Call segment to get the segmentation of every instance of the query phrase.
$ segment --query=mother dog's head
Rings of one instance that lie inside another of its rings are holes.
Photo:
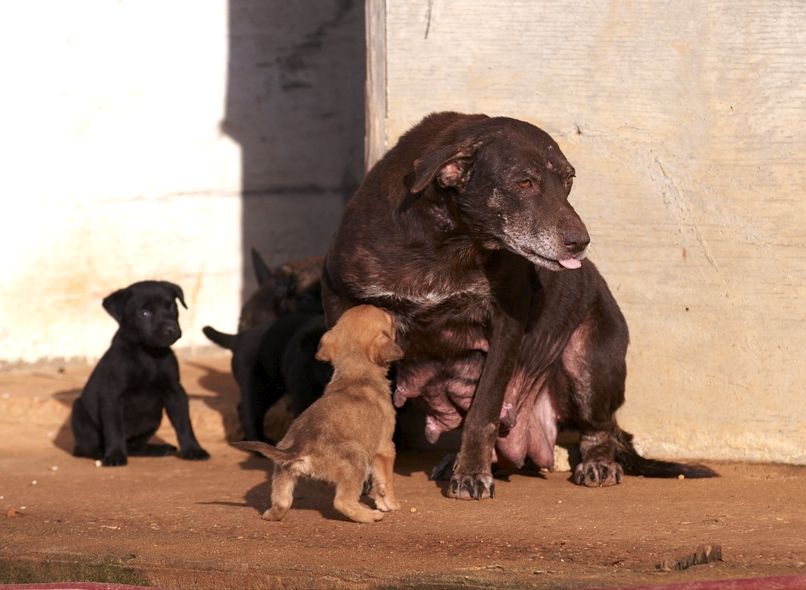
[[[439,141],[437,147],[427,149],[423,156],[414,162],[414,173],[410,189],[411,193],[420,193],[431,187],[444,193],[450,211],[485,248],[505,248],[526,258],[536,265],[553,270],[580,268],[590,240],[586,227],[568,201],[575,171],[552,138],[542,130],[526,122],[508,118],[498,117],[467,121],[450,129],[448,142]]]

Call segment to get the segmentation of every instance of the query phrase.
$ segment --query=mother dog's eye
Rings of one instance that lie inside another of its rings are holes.
[[[527,189],[532,187],[533,185],[532,181],[529,179],[524,179],[519,181],[518,180],[517,184],[520,188]]]
[[[153,315],[152,311],[148,310],[140,310],[139,313],[140,317],[144,319],[150,319]]]

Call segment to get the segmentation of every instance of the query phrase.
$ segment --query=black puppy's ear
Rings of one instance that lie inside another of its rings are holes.
[[[187,306],[185,302],[182,288],[175,284],[167,281],[161,281],[161,285],[167,289],[173,294],[176,299],[178,299],[184,308],[187,309]]]
[[[251,258],[253,267],[258,285],[259,286],[263,285],[273,278],[273,273],[257,250],[253,246],[251,249]]]
[[[102,304],[104,308],[119,324],[122,320],[124,307],[130,293],[129,288],[128,287],[116,291],[104,298]]]
[[[423,191],[435,178],[442,188],[450,188],[463,189],[469,177],[476,151],[482,142],[464,142],[460,144],[446,146],[428,153],[414,162],[414,180],[410,189],[410,193],[418,193]]]

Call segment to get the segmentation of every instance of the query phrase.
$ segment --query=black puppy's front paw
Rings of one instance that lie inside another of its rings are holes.
[[[495,497],[495,486],[491,473],[480,473],[470,474],[454,473],[451,478],[447,493],[448,497],[466,500],[474,499],[478,500]]]
[[[209,459],[210,457],[209,453],[203,449],[199,447],[193,448],[181,450],[178,455],[181,459],[194,461],[205,460]]]
[[[622,466],[614,461],[588,460],[580,463],[575,467],[573,477],[574,483],[590,487],[605,487],[615,485],[621,482],[623,475],[623,470]]]
[[[126,454],[120,451],[115,451],[106,454],[102,460],[102,465],[107,467],[112,466],[123,466],[127,465],[127,458]]]

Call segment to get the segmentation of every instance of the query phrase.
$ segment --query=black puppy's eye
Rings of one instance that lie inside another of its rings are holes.
[[[139,315],[142,319],[146,319],[146,320],[150,319],[153,315],[152,311],[144,309],[139,311]]]
[[[524,179],[519,181],[518,180],[517,184],[520,188],[527,189],[532,187],[533,185],[532,181],[529,179]]]

